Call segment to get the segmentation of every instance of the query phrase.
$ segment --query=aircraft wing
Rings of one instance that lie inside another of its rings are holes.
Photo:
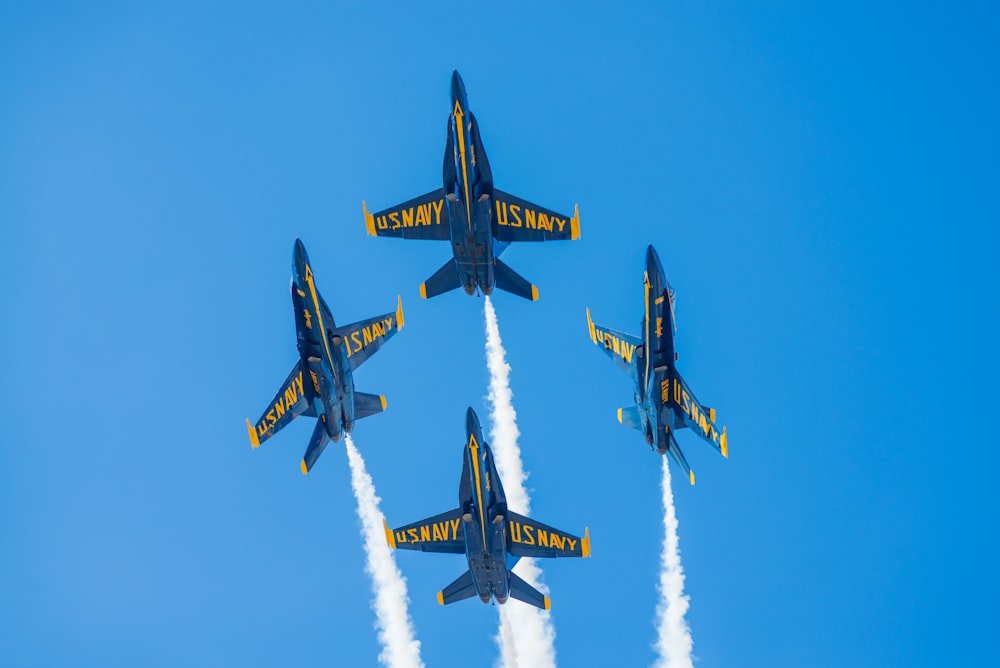
[[[588,307],[587,314],[590,337],[594,344],[603,349],[612,360],[636,382],[638,382],[638,368],[637,363],[642,342],[640,338],[597,325],[593,323]]]
[[[685,382],[678,374],[672,382],[673,401],[679,406],[681,416],[685,425],[717,449],[723,456],[728,458],[728,447],[727,436],[725,426],[720,432],[715,425],[716,411],[712,408],[707,408],[701,405]]]
[[[397,309],[395,313],[388,313],[336,329],[335,334],[341,337],[343,345],[347,346],[348,358],[352,371],[356,369],[373,354],[390,338],[403,327],[404,321],[401,300],[398,296]]]
[[[517,557],[590,557],[589,528],[585,532],[585,536],[581,538],[564,532],[508,510],[507,517],[507,541],[510,554]]]
[[[445,205],[443,190],[439,188],[426,194],[373,214],[369,213],[363,201],[363,207],[367,231],[370,236],[431,240],[450,240],[450,229],[448,209]]]
[[[506,242],[523,241],[578,240],[580,236],[578,207],[575,207],[574,216],[570,216],[549,210],[494,188],[493,235],[497,240]]]
[[[247,427],[252,447],[256,448],[279,431],[296,417],[304,414],[316,417],[304,390],[301,361],[296,364],[254,426],[247,419]]]
[[[465,531],[461,516],[461,508],[452,510],[414,523],[390,530],[384,519],[384,527],[388,544],[395,549],[419,550],[429,552],[466,554]]]

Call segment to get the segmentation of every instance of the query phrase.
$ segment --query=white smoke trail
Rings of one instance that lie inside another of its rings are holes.
[[[693,668],[692,658],[693,640],[685,616],[689,606],[689,597],[683,593],[684,577],[681,563],[677,530],[678,526],[673,500],[668,457],[662,458],[662,498],[665,512],[664,519],[665,534],[661,559],[661,569],[659,586],[660,600],[657,607],[658,625],[658,637],[655,644],[659,657],[655,664],[656,668]]]
[[[498,471],[503,482],[509,508],[524,515],[530,515],[530,499],[524,485],[527,476],[523,468],[517,440],[519,436],[509,383],[510,366],[506,363],[495,310],[488,296],[484,299],[486,326],[486,353],[490,382],[488,398],[492,406],[492,421],[491,442]],[[555,666],[554,630],[549,613],[514,600],[500,608],[500,627],[497,638],[505,668],[515,668],[521,663],[532,668]],[[518,575],[545,594],[549,591],[541,581],[541,570],[532,559],[522,558],[515,567]]]
[[[415,639],[415,632],[408,611],[409,600],[407,593],[406,581],[399,570],[385,538],[382,515],[379,508],[380,499],[376,494],[371,476],[367,473],[364,461],[349,435],[345,436],[345,445],[350,465],[352,486],[357,502],[357,512],[361,525],[366,559],[366,572],[371,576],[374,598],[371,605],[376,615],[376,626],[382,650],[379,655],[379,663],[392,668],[424,668],[420,656],[420,642]]]

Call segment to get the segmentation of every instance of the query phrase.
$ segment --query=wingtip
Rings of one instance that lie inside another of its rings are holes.
[[[723,456],[728,459],[728,445],[726,428],[724,425],[722,434],[720,438],[720,449]]]
[[[591,551],[589,531],[589,527],[585,527],[585,535],[581,541],[581,549],[583,558],[589,558],[591,555]]]
[[[690,481],[690,483],[693,487],[695,484],[695,476],[693,470],[689,471]]]
[[[386,409],[387,403],[386,399],[384,395],[379,395],[382,410],[385,411]]]
[[[536,286],[532,285],[531,288],[531,300],[533,301],[537,301],[538,299],[538,290]]]
[[[589,334],[592,342],[597,343],[596,333],[589,309],[587,306],[586,310],[588,323]]]
[[[255,430],[247,417],[246,423],[250,441],[253,450],[260,446],[259,438]]]
[[[571,222],[571,240],[576,240],[580,239],[580,231],[579,210],[578,203],[575,206],[573,219],[572,217]]]
[[[620,408],[617,411],[617,417],[619,424],[623,423],[623,410],[624,409]]]
[[[387,543],[390,548],[395,549],[396,545],[395,539],[393,534],[388,527],[387,522],[383,516],[383,525]]]
[[[426,284],[427,283],[421,283],[420,288],[419,286],[419,291],[421,298],[426,299],[427,299]]]
[[[402,329],[404,325],[404,320],[403,309],[400,294],[397,297],[397,308],[396,315],[397,325],[397,329]]]
[[[544,601],[543,600],[544,605],[544,609],[548,611],[549,610],[551,609],[551,601],[549,597],[543,595]]]
[[[308,475],[309,471],[306,464],[305,460],[303,459],[300,463],[300,468],[303,475]]]
[[[363,199],[363,210],[365,219],[366,227],[367,232],[369,236],[376,236],[376,233],[373,215],[369,213],[367,209],[366,203]]]
[[[437,601],[440,605],[444,606],[444,602],[443,591],[439,591],[437,594]]]

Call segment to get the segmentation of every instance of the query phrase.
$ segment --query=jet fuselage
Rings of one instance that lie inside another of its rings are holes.
[[[351,432],[354,424],[354,380],[348,359],[349,343],[333,333],[336,328],[334,319],[317,289],[308,256],[302,243],[297,239],[294,252],[293,281],[291,291],[296,323],[297,345],[304,371],[302,382],[309,400],[329,437],[335,441],[339,440],[343,432]]]
[[[465,532],[466,554],[474,586],[479,597],[484,603],[494,598],[500,603],[507,601],[509,590],[506,532],[507,503],[504,491],[495,467],[492,451],[483,439],[481,427],[476,415],[470,408],[467,413],[467,440],[464,452],[463,472],[459,488],[459,500]]]
[[[466,89],[456,70],[453,74],[451,91],[452,109],[449,119],[449,130],[443,165],[443,188],[449,216],[451,240],[461,284],[466,293],[471,295],[478,289],[485,295],[490,295],[494,286],[494,258],[502,252],[504,245],[498,248],[492,233],[493,181],[486,153],[481,140],[476,119],[468,108]]]

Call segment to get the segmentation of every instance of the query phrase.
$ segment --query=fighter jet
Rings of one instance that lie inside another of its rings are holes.
[[[698,402],[676,368],[677,354],[674,347],[675,322],[674,317],[675,295],[666,278],[657,253],[651,244],[646,253],[646,270],[643,277],[645,311],[641,326],[643,334],[641,338],[595,325],[587,308],[588,326],[591,340],[605,351],[635,382],[635,406],[617,409],[619,423],[643,431],[646,441],[662,455],[669,453],[694,485],[695,477],[675,439],[674,431],[688,427],[721,452],[724,457],[729,457],[725,426],[720,432],[716,426],[716,412],[714,408],[705,408]]]
[[[358,392],[354,390],[353,372],[404,325],[401,298],[397,298],[397,311],[338,328],[328,306],[316,287],[314,274],[304,244],[296,238],[294,249],[293,275],[290,287],[295,319],[299,360],[254,426],[247,418],[247,427],[252,447],[256,449],[299,415],[319,418],[301,463],[302,474],[308,474],[330,440],[338,441],[343,433],[352,431],[356,420],[381,412],[386,408],[385,396]]]
[[[574,240],[580,238],[578,206],[572,217],[549,210],[494,188],[492,175],[475,116],[469,110],[465,86],[458,72],[454,70],[451,87],[451,113],[449,117],[443,169],[443,187],[393,207],[371,214],[362,202],[367,230],[370,236],[450,241],[454,257],[420,286],[420,295],[426,299],[462,286],[469,296],[478,291],[488,296],[494,287],[536,301],[538,289],[500,260],[499,256],[511,241]]]
[[[469,569],[437,594],[438,603],[445,605],[475,596],[485,603],[493,599],[502,605],[511,597],[546,610],[550,609],[550,599],[510,570],[521,557],[590,557],[589,528],[581,539],[518,514],[509,509],[490,447],[483,439],[481,427],[476,413],[469,407],[466,418],[467,440],[463,453],[463,469],[459,487],[459,506],[453,510],[392,530],[384,523],[387,542],[393,548],[467,555]]]

